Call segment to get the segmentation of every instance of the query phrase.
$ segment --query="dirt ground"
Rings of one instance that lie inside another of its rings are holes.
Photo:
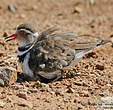
[[[4,105],[3,107],[0,107],[0,110],[81,110],[96,110],[98,107],[97,101],[103,97],[109,96],[113,96],[113,46],[109,43],[96,50],[89,56],[85,56],[77,66],[68,74],[66,78],[62,79],[61,81],[57,81],[53,83],[45,84],[38,82],[27,82],[17,83],[17,82],[13,85],[9,87],[0,87],[0,101],[2,101]],[[102,39],[109,39],[113,34],[113,0],[94,0],[94,4],[89,7],[85,0],[0,0],[0,66],[8,66],[12,67],[17,68],[17,49],[18,43],[15,41],[4,43],[4,38],[3,36],[5,31],[9,35],[15,31],[16,26],[22,23],[30,23],[34,24],[37,28],[39,32],[50,27],[55,26],[59,27],[62,31],[66,31],[75,33],[80,34],[91,34]],[[16,8],[16,12],[10,12],[8,9],[9,4]],[[26,94],[23,98],[18,95],[21,92],[25,92]],[[18,89],[13,88],[17,84]]]

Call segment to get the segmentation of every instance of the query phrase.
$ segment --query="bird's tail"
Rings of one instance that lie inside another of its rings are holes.
[[[74,59],[71,63],[66,69],[68,69],[72,66],[74,66],[82,59],[84,55],[94,50],[95,49],[100,47],[107,43],[112,42],[109,40],[102,40],[102,41],[98,43],[94,46],[90,48],[83,50],[76,54]]]

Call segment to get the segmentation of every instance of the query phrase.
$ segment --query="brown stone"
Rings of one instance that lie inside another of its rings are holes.
[[[27,93],[25,92],[19,92],[19,94],[17,94],[20,98],[27,99]]]
[[[102,65],[97,64],[96,67],[96,69],[100,70],[104,70],[105,67]]]
[[[75,90],[72,88],[70,88],[66,91],[69,93],[74,93]]]
[[[7,37],[9,35],[5,32],[4,31],[3,37]]]
[[[5,104],[3,101],[0,101],[0,108],[3,108]]]

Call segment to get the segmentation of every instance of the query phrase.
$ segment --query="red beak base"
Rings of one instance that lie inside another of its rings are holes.
[[[12,35],[5,38],[5,40],[6,42],[11,40],[15,40],[16,38],[15,34],[12,34]]]

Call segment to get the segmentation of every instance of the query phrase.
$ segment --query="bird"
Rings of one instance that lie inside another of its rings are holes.
[[[17,39],[17,40],[19,43],[18,49],[17,52],[19,61],[21,65],[22,70],[24,75],[29,77],[30,80],[38,80],[44,82],[51,82],[56,81],[60,79],[62,75],[61,71],[64,69],[68,69],[72,66],[75,66],[83,57],[85,55],[89,52],[93,51],[95,49],[100,47],[105,44],[109,42],[109,40],[105,40],[97,39],[96,37],[88,35],[78,35],[74,33],[70,32],[57,32],[58,30],[59,29],[55,27],[51,27],[42,32],[39,33],[35,27],[31,24],[27,23],[23,23],[18,26],[17,25],[16,32],[10,36],[6,37],[5,40],[6,42],[9,41]]]

